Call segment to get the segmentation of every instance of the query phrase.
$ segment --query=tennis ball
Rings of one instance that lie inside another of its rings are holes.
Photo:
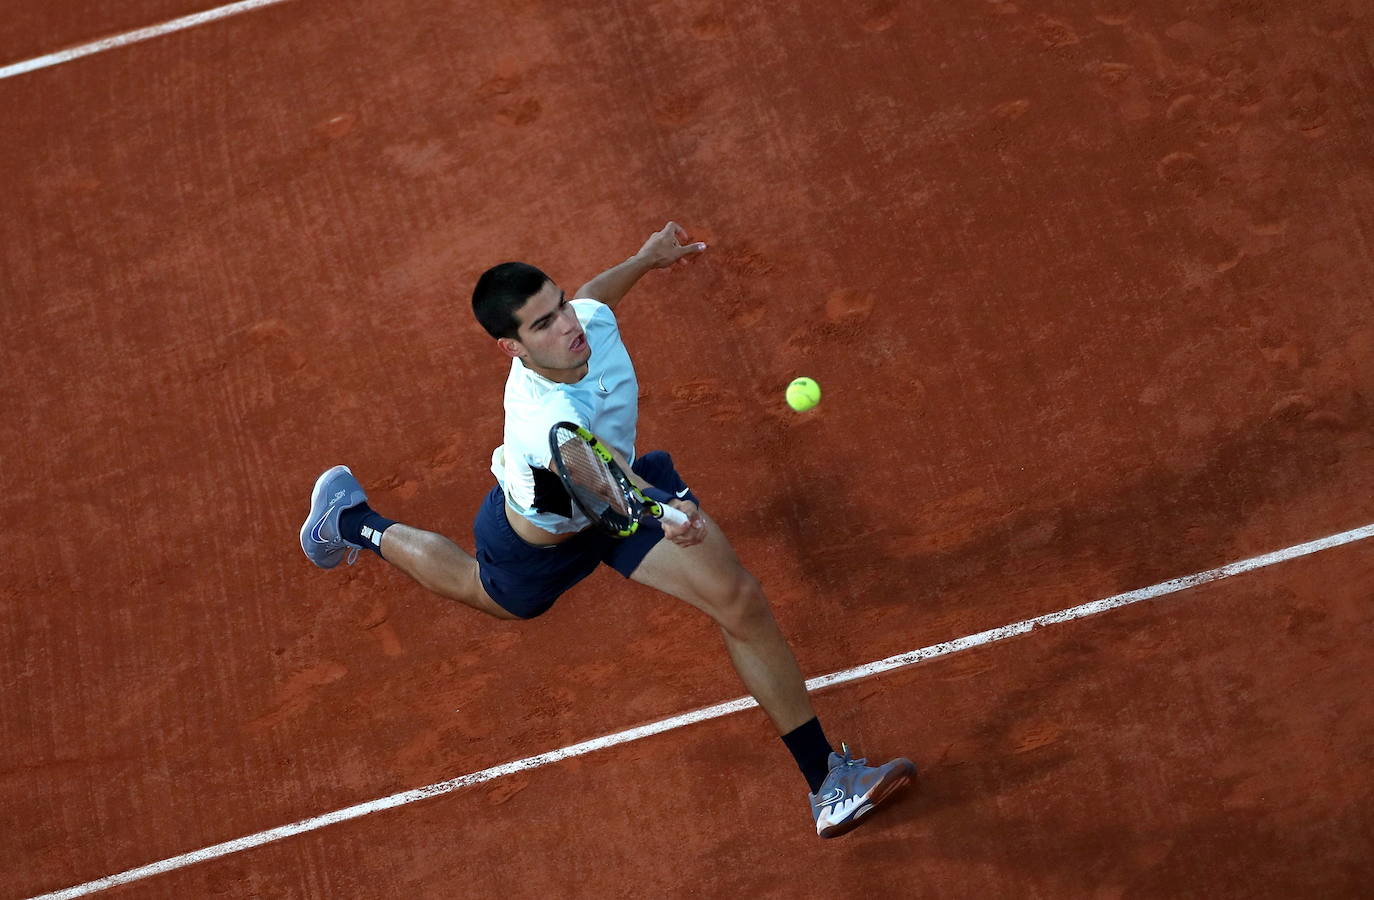
[[[817,382],[808,377],[798,377],[789,384],[785,394],[788,405],[794,410],[799,412],[806,411],[814,407],[819,403],[821,396],[821,391]]]

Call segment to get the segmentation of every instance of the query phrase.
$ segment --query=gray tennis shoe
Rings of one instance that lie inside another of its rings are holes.
[[[861,819],[893,792],[905,784],[916,774],[915,766],[906,758],[898,758],[878,767],[867,767],[865,759],[854,759],[847,745],[842,744],[842,754],[833,752],[829,756],[829,772],[818,793],[809,795],[817,833],[822,838],[837,837],[858,826]]]
[[[309,560],[318,567],[328,569],[336,567],[346,554],[349,566],[354,563],[361,547],[343,539],[339,532],[339,517],[343,511],[365,502],[367,498],[363,488],[346,465],[336,465],[319,476],[312,491],[310,512],[301,528],[300,537],[302,549]]]

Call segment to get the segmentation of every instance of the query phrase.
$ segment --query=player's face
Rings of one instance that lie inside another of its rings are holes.
[[[520,323],[516,341],[511,342],[519,351],[511,354],[521,358],[526,366],[552,380],[567,383],[575,382],[584,376],[591,353],[585,334],[565,294],[552,281],[546,281],[541,289],[515,313]]]

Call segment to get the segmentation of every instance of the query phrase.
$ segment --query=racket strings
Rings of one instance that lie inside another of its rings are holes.
[[[604,462],[586,441],[574,432],[563,429],[558,434],[560,454],[573,488],[578,494],[581,501],[601,514],[609,508],[623,515],[630,515],[630,509],[623,490]]]

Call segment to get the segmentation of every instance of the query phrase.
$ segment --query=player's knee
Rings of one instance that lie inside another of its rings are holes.
[[[741,569],[731,580],[720,599],[716,619],[719,625],[735,637],[747,638],[762,626],[766,625],[772,614],[760,583],[749,573]]]

